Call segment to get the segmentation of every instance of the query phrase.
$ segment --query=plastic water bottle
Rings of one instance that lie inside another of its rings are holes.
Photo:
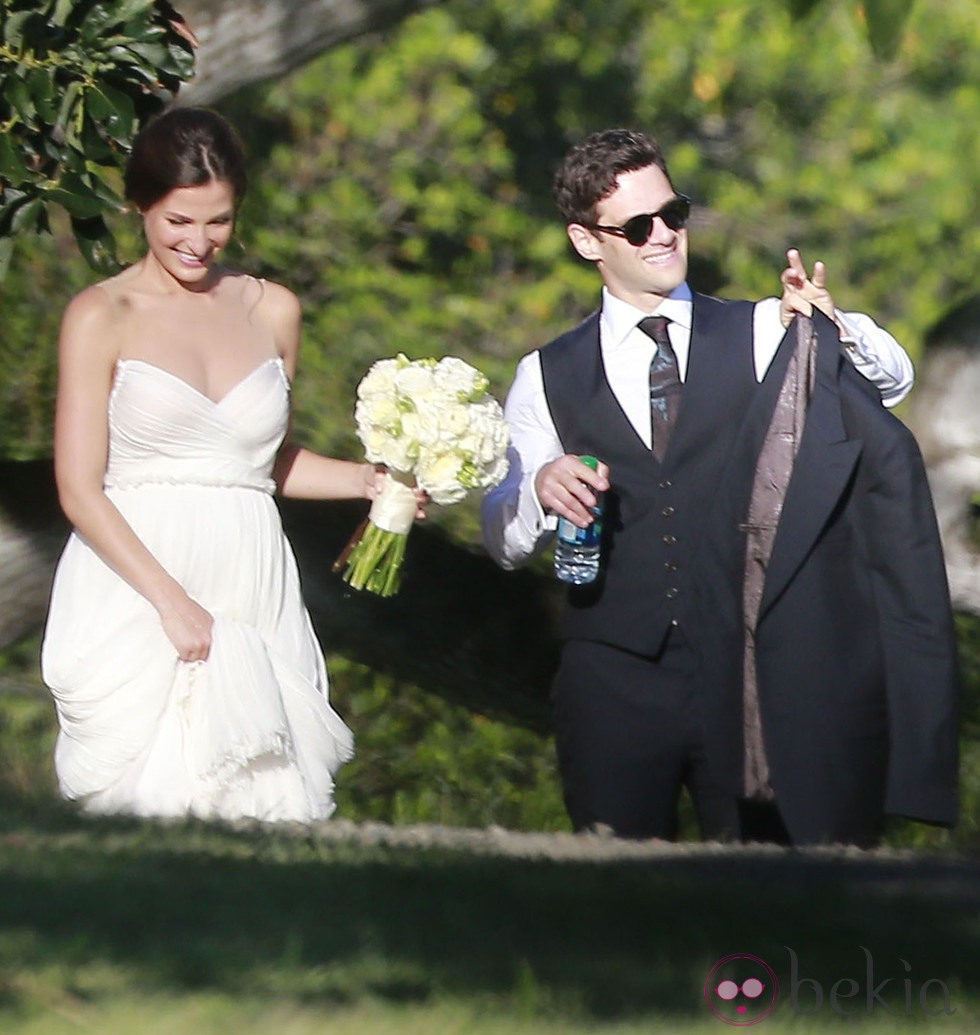
[[[563,517],[559,517],[554,555],[554,567],[556,576],[559,580],[575,585],[581,585],[594,581],[599,571],[601,550],[603,499],[600,493],[597,503],[592,509],[594,520],[585,528],[581,528]],[[594,470],[598,467],[598,460],[592,456],[581,456],[581,461]]]

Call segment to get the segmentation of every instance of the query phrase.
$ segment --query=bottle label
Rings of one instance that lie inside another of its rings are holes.
[[[559,518],[557,529],[557,536],[562,542],[579,547],[594,547],[600,544],[602,533],[602,527],[601,518],[597,515],[592,523],[585,528],[581,528],[565,518]]]

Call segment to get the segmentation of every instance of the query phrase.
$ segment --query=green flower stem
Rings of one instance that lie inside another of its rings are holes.
[[[368,591],[384,597],[391,597],[399,591],[401,580],[401,567],[405,552],[407,535],[388,531],[368,522],[362,537],[351,551],[347,561],[347,566],[343,578],[355,589]]]

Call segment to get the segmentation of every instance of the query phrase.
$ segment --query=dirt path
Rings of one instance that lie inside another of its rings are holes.
[[[671,843],[660,841],[626,841],[611,836],[516,832],[497,827],[485,829],[458,828],[429,824],[396,826],[375,822],[356,823],[341,819],[296,829],[297,834],[332,844],[445,852],[559,864],[626,864],[651,865],[659,872],[674,871],[695,878],[717,879],[730,878],[796,882],[801,880],[874,884],[877,889],[889,885],[895,892],[912,889],[952,897],[966,905],[980,906],[980,858],[960,854],[929,854],[908,849],[880,848],[868,851],[841,845],[801,849],[767,845],[735,845],[716,843]]]

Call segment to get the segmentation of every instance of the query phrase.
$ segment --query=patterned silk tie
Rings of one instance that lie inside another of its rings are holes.
[[[660,316],[653,316],[643,319],[637,326],[657,343],[657,350],[650,367],[650,388],[652,449],[657,460],[663,462],[672,426],[676,421],[679,409],[683,385],[680,379],[676,356],[670,343],[667,331],[668,318]]]

